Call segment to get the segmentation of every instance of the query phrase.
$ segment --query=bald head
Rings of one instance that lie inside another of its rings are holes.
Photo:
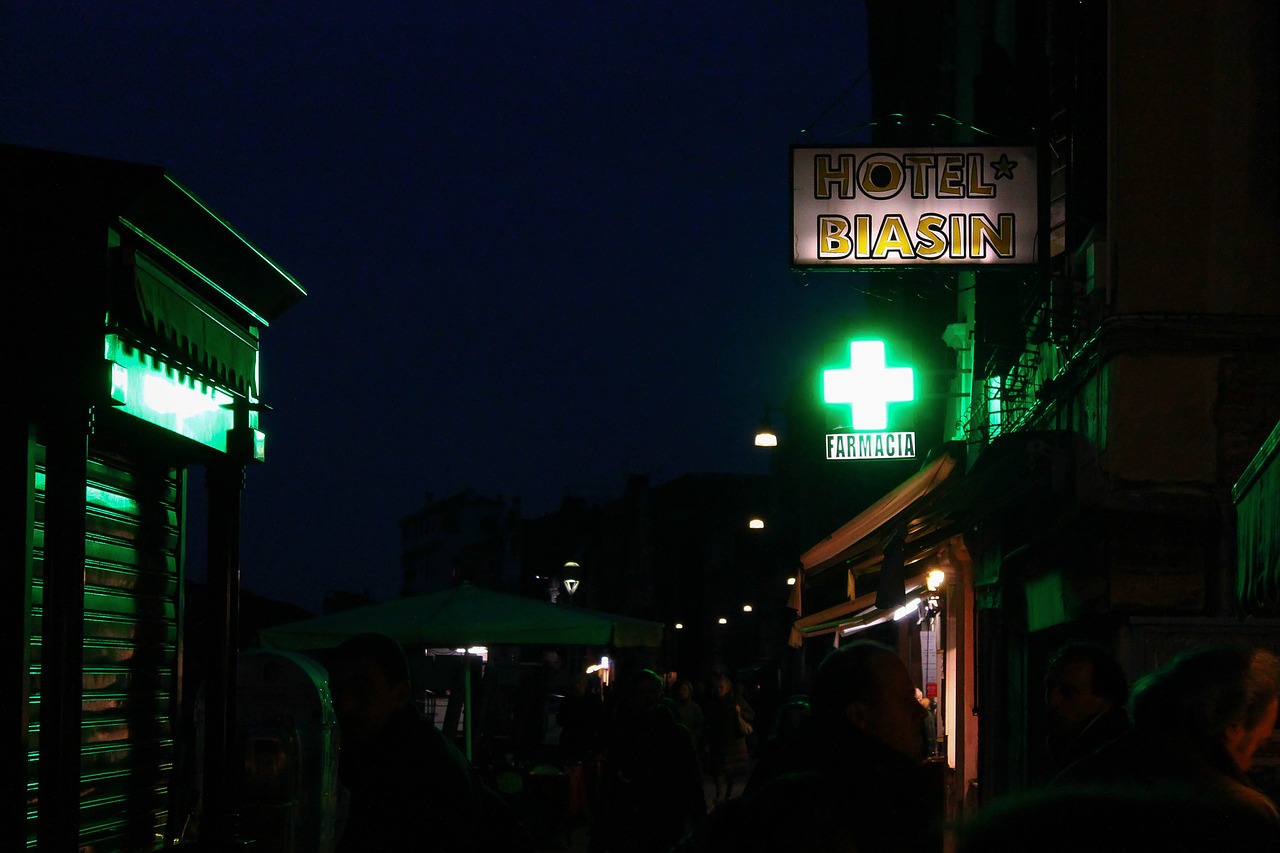
[[[833,652],[823,662],[815,675],[811,695],[812,712],[815,719],[836,726],[850,724],[909,758],[917,761],[921,756],[920,722],[925,712],[915,697],[915,687],[902,661],[890,647],[875,642],[858,641]]]

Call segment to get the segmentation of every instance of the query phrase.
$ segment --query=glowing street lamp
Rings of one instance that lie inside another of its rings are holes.
[[[775,411],[782,411],[771,406],[766,406],[765,412],[759,429],[758,429],[754,439],[754,445],[758,447],[776,447],[778,444],[778,437],[773,428],[770,417],[770,412]]]
[[[576,576],[582,567],[577,562],[569,561],[564,564],[563,571],[564,576],[563,584],[572,605],[573,597],[580,585],[580,581]]]

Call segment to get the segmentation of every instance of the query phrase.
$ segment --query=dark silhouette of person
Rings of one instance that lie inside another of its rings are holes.
[[[1013,795],[983,807],[961,826],[956,853],[1116,853],[1157,850],[1163,853],[1212,853],[1277,849],[1251,825],[1224,819],[1217,806],[1194,793],[1170,789],[1154,791],[1143,788],[1086,788],[1050,789]]]
[[[754,711],[742,697],[736,695],[732,681],[726,675],[715,675],[712,680],[712,694],[704,709],[703,747],[705,751],[707,772],[712,776],[715,788],[713,805],[718,805],[731,798],[737,779],[746,777],[749,770],[749,751],[744,723],[754,725]]]
[[[811,706],[807,695],[793,695],[786,699],[776,713],[773,724],[767,736],[761,743],[757,752],[757,763],[763,765],[767,768],[777,766],[786,761],[793,747],[793,739],[803,730],[811,716]],[[749,795],[764,783],[766,774],[751,773],[743,789],[743,796]]]
[[[917,688],[915,694],[917,701],[925,711],[925,715],[921,719],[920,731],[922,755],[927,758],[933,755],[937,748],[937,719],[934,701],[925,696],[921,690]]]
[[[332,699],[340,731],[339,779],[349,794],[349,806],[337,850],[341,853],[425,849],[454,851],[473,849],[487,838],[502,837],[518,849],[532,849],[527,835],[478,778],[460,751],[412,707],[409,669],[403,651],[395,641],[383,635],[364,633],[342,643],[331,658],[329,670]]]
[[[1211,643],[1186,650],[1136,684],[1129,704],[1134,730],[1068,767],[1053,783],[1058,788],[1089,786],[1136,791],[1177,802],[1177,796],[1191,796],[1204,807],[1198,813],[1225,837],[1243,835],[1270,843],[1272,850],[1280,843],[1280,816],[1274,803],[1252,783],[1248,776],[1256,752],[1270,737],[1275,727],[1280,689],[1280,665],[1270,651]]]
[[[693,684],[687,679],[676,680],[669,694],[663,701],[667,704],[676,720],[688,729],[693,739],[696,751],[701,752],[701,743],[704,727],[704,713],[702,707],[695,701]]]
[[[559,742],[562,759],[567,762],[581,762],[587,760],[599,748],[598,740],[604,723],[604,706],[601,697],[590,689],[591,677],[584,673],[578,673],[571,682],[570,689],[562,699],[556,715],[557,724],[561,727]]]
[[[662,677],[647,669],[628,677],[620,688],[615,717],[606,740],[604,776],[590,832],[590,850],[619,852],[668,850],[706,816],[706,806],[700,770],[689,731],[675,720],[667,706],[662,703]]]
[[[751,792],[715,813],[702,837],[691,841],[688,849],[828,849],[848,851],[938,851],[942,842],[941,791],[934,797],[921,767],[920,721],[925,711],[915,697],[915,688],[903,662],[890,647],[874,642],[860,640],[829,654],[815,673],[810,698],[810,715],[786,747],[759,761],[751,779]]]
[[[1047,668],[1044,684],[1048,731],[1046,746],[1056,773],[1129,731],[1130,723],[1125,707],[1128,696],[1128,681],[1124,671],[1108,649],[1100,645],[1086,642],[1073,642],[1059,649],[1052,657]]]

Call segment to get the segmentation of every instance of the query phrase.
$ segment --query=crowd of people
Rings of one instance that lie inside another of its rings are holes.
[[[990,851],[1235,850],[1280,844],[1280,816],[1274,803],[1249,780],[1254,757],[1276,727],[1280,667],[1275,656],[1261,649],[1214,645],[1194,646],[1130,686],[1123,670],[1105,648],[1078,642],[1061,649],[1045,673],[1046,752],[1055,774],[1044,788],[984,806],[962,822],[944,823],[941,789],[925,770],[937,727],[929,699],[921,696],[900,656],[889,646],[859,640],[829,654],[814,673],[808,694],[782,703],[765,730],[739,685],[717,673],[702,691],[685,679],[668,685],[652,670],[632,671],[603,698],[594,679],[577,678],[559,706],[561,756],[567,764],[592,764],[589,846],[592,851],[731,851],[805,848],[852,851],[940,852],[947,845],[963,853]],[[506,849],[535,849],[518,820],[440,733],[412,710],[404,655],[391,643],[367,637],[347,642],[331,671],[334,701],[343,740],[339,776],[351,796],[339,851],[473,848],[486,841]]]

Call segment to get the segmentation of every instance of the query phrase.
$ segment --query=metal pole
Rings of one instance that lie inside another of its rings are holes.
[[[245,470],[243,464],[231,459],[223,459],[207,467],[207,485],[209,494],[208,521],[208,591],[212,616],[205,697],[205,726],[203,791],[204,805],[201,821],[201,847],[210,851],[230,850],[238,846],[238,826],[240,755],[236,741],[236,692],[239,616],[240,565],[239,560],[241,502]]]
[[[472,663],[470,653],[464,653],[464,736],[465,756],[468,762],[472,762],[473,752],[473,724],[474,720],[472,698],[472,676],[471,669]]]

